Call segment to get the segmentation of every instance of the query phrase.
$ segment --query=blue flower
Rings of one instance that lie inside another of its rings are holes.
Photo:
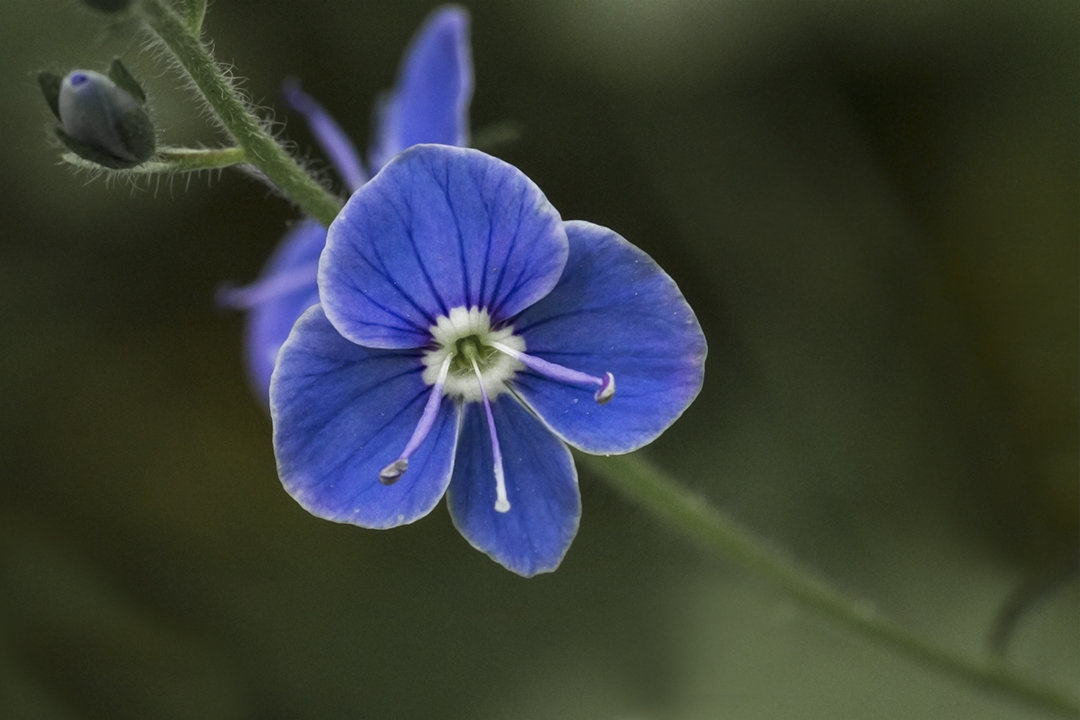
[[[380,99],[375,110],[375,130],[367,169],[344,131],[319,103],[303,92],[295,82],[285,87],[286,103],[305,118],[314,135],[350,191],[357,190],[390,159],[408,147],[421,142],[464,146],[468,141],[468,107],[472,94],[473,76],[468,37],[468,15],[464,9],[448,5],[433,12],[423,24],[404,55],[395,88]],[[318,301],[316,277],[318,259],[326,240],[326,228],[307,218],[291,228],[268,261],[258,281],[248,286],[223,292],[221,300],[225,305],[249,309],[245,333],[246,365],[259,397],[266,398],[276,355],[292,327],[303,311]]]
[[[585,222],[564,222],[539,189],[516,168],[476,150],[421,144],[398,156],[351,198],[332,225],[318,268],[321,303],[304,312],[281,350],[269,391],[279,474],[287,491],[308,511],[320,517],[370,528],[386,528],[411,522],[429,513],[445,493],[453,522],[469,542],[512,571],[527,576],[557,568],[577,530],[581,509],[576,472],[566,444],[595,455],[627,453],[652,441],[679,417],[701,388],[706,344],[697,320],[673,281],[645,254],[611,230]]]

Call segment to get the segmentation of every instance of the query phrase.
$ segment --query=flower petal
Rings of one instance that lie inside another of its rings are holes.
[[[405,53],[394,89],[380,100],[377,108],[375,126],[376,138],[370,156],[372,171],[375,172],[403,150],[418,143],[434,143],[463,146],[468,143],[468,108],[473,90],[473,73],[468,34],[469,17],[464,8],[449,6],[438,10],[431,14],[418,31]]]
[[[702,387],[706,342],[697,320],[673,280],[651,258],[611,230],[585,222],[566,222],[571,251],[563,277],[553,291],[514,320],[515,331],[524,336],[527,353],[601,378],[606,371],[614,374],[617,389],[612,400],[601,406],[592,399],[596,388],[582,388],[556,382],[526,370],[517,374],[513,386],[550,428],[572,445],[590,453],[611,454],[630,452],[652,441],[681,415]]]
[[[457,433],[457,411],[452,403],[443,403],[428,437],[410,459],[409,468],[394,485],[382,485],[378,472],[395,459],[407,442],[422,413],[430,390],[421,378],[423,366],[415,353],[371,350],[343,340],[316,305],[300,318],[280,353],[270,388],[270,401],[279,474],[287,491],[309,512],[323,518],[373,528],[384,528],[409,523],[425,515],[439,502],[449,482]]]
[[[318,302],[318,291],[316,280],[318,259],[325,244],[326,230],[314,221],[304,220],[293,227],[281,241],[268,261],[259,279],[251,285],[224,291],[220,297],[221,304],[235,308],[244,308],[249,311],[245,328],[245,350],[249,376],[258,396],[265,401],[268,396],[270,380],[277,354],[296,321],[305,310]]]
[[[515,315],[551,291],[560,276],[567,257],[567,239],[559,216],[536,185],[515,167],[475,150],[437,145],[418,145],[398,156],[374,178],[352,196],[331,226],[319,269],[320,296],[327,316],[342,335],[364,346],[386,348],[421,347],[430,341],[429,327],[455,307],[485,307],[495,323]]]
[[[511,395],[503,394],[493,402],[493,412],[502,454],[510,509],[503,514],[495,510],[496,497],[492,453],[483,406],[478,403],[467,404],[453,477],[448,494],[448,505],[454,524],[470,543],[510,570],[525,576],[552,571],[558,567],[577,531],[581,508],[576,472],[568,449]]]

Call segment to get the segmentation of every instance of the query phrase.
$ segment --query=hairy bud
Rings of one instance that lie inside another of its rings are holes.
[[[135,80],[119,61],[114,61],[108,76],[91,70],[74,70],[62,78],[51,73],[40,73],[39,81],[47,102],[62,124],[56,131],[61,141],[74,153],[85,159],[110,168],[130,168],[150,158],[155,152],[154,128],[145,105],[145,96]]]

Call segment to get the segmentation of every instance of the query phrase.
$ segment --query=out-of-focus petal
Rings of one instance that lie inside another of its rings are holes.
[[[248,310],[245,332],[245,357],[250,378],[257,395],[265,400],[268,396],[270,380],[277,354],[296,321],[305,310],[318,302],[318,289],[316,283],[318,258],[325,244],[326,229],[312,220],[304,220],[290,229],[269,259],[259,279],[251,285],[221,291],[219,299],[223,306]]]
[[[515,330],[525,338],[527,353],[598,377],[611,371],[617,388],[611,401],[601,406],[592,400],[596,387],[582,388],[553,381],[526,370],[519,373],[513,383],[522,397],[552,429],[573,446],[590,453],[611,454],[630,452],[653,440],[680,416],[702,388],[706,342],[695,316],[674,282],[650,257],[611,230],[585,222],[566,222],[571,251],[563,277],[552,292],[527,310],[514,322]]]
[[[495,511],[496,494],[491,445],[483,406],[477,402],[466,406],[460,444],[448,496],[448,506],[456,527],[471,544],[514,572],[526,576],[552,571],[558,567],[577,531],[581,512],[581,505],[575,469],[568,449],[513,397],[505,394],[495,400],[492,407],[502,453],[510,510],[504,513]]]
[[[447,6],[433,12],[418,31],[404,55],[394,89],[380,100],[375,115],[375,139],[370,155],[372,172],[376,172],[392,158],[410,146],[421,143],[434,143],[463,146],[468,143],[468,110],[473,90],[473,72],[468,34],[469,20],[467,11],[458,6]]]
[[[427,438],[412,456],[408,469],[394,485],[383,485],[379,480],[380,470],[395,460],[408,441],[422,413],[430,390],[421,378],[422,366],[415,352],[369,350],[342,339],[317,306],[308,310],[299,320],[282,349],[270,386],[270,402],[279,475],[287,491],[308,511],[322,518],[373,528],[384,528],[409,523],[429,513],[443,495],[449,482],[457,434],[457,410],[452,403],[443,403]]]
[[[487,309],[495,324],[514,315],[546,295],[557,283],[567,257],[567,240],[560,217],[536,185],[515,167],[478,151],[438,145],[418,145],[400,155],[350,198],[331,226],[319,269],[320,298],[328,318],[345,337],[365,346],[387,348],[421,347],[430,342],[429,327],[455,307],[479,307]]]
[[[316,140],[323,149],[333,165],[351,191],[355,191],[366,182],[368,178],[354,145],[334,118],[312,97],[303,91],[298,80],[290,79],[284,83],[282,90],[284,98],[289,107],[303,116]]]

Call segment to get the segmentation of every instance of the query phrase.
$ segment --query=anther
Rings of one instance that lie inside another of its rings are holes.
[[[603,405],[610,401],[614,397],[615,391],[615,381],[612,372],[605,372],[604,376],[597,391],[594,396],[595,401],[599,404]]]
[[[379,479],[382,484],[386,485],[390,485],[396,482],[400,477],[408,468],[408,458],[400,458],[379,472]]]

